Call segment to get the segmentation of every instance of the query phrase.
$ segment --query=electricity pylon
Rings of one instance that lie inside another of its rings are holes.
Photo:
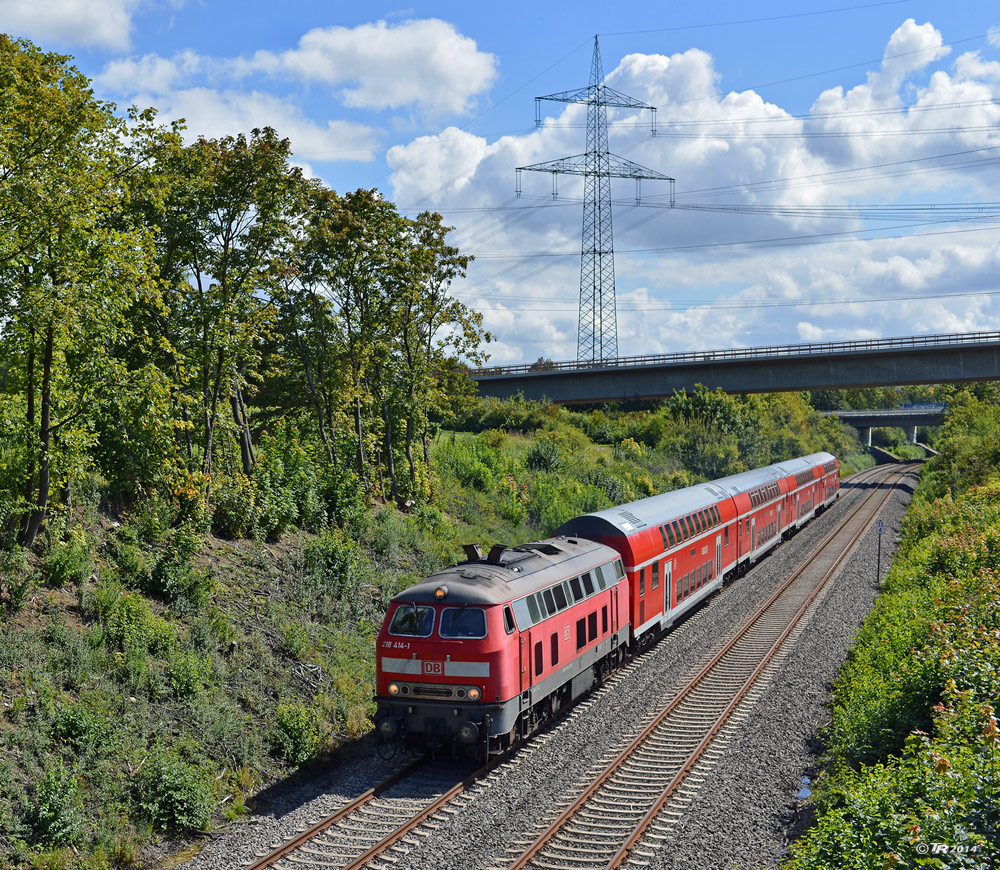
[[[553,177],[553,197],[557,197],[556,178],[558,174],[582,175],[584,179],[584,197],[577,360],[601,360],[618,357],[611,188],[611,177],[634,178],[636,182],[636,201],[639,202],[641,179],[667,180],[671,185],[671,205],[673,205],[673,178],[610,153],[608,147],[607,108],[650,109],[652,113],[652,132],[655,136],[655,108],[615,90],[603,83],[604,76],[596,34],[589,86],[536,98],[536,127],[541,123],[539,105],[541,100],[587,104],[587,153],[517,168],[517,195],[521,194],[520,173],[526,170],[552,173]]]

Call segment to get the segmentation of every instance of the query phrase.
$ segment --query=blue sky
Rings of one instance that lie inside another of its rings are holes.
[[[0,30],[73,55],[100,95],[121,105],[157,105],[164,120],[184,116],[191,135],[225,135],[269,124],[291,139],[298,162],[338,191],[377,186],[409,213],[432,207],[455,227],[454,242],[477,259],[454,293],[485,313],[495,363],[575,356],[581,210],[579,186],[564,178],[553,201],[549,177],[526,172],[521,199],[514,196],[515,167],[584,151],[583,109],[547,102],[542,130],[535,130],[533,97],[587,84],[595,32],[609,85],[658,107],[658,137],[649,136],[648,117],[620,111],[609,114],[611,151],[677,178],[677,208],[667,208],[664,188],[646,182],[640,206],[628,181],[614,184],[620,354],[1000,328],[1000,241],[1000,13],[984,2],[786,2],[686,4],[526,3],[489,4],[430,2],[400,7],[337,3],[173,0],[0,0]]]

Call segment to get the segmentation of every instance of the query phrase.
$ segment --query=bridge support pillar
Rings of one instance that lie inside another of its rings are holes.
[[[915,424],[912,428],[911,439],[910,439],[913,444],[917,444],[917,427]]]
[[[866,441],[867,446],[872,447],[872,427],[865,427],[865,433],[864,437]]]

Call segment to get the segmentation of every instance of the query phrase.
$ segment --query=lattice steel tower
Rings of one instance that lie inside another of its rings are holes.
[[[652,115],[652,132],[655,136],[655,108],[606,86],[603,82],[604,77],[597,36],[595,34],[590,86],[536,98],[536,127],[541,125],[539,102],[544,100],[587,104],[587,150],[584,154],[517,168],[517,195],[521,193],[520,172],[526,170],[552,173],[553,177],[553,197],[557,197],[556,178],[558,174],[582,175],[584,179],[584,199],[577,359],[582,360],[601,360],[618,357],[611,187],[611,177],[632,178],[636,179],[636,201],[639,202],[641,178],[670,181],[672,206],[674,179],[610,153],[608,147],[607,108],[651,109]]]

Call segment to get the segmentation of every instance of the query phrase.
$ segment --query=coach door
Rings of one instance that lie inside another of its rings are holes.
[[[722,535],[716,535],[716,547],[715,574],[716,577],[720,577],[723,573],[722,552]]]
[[[754,554],[757,547],[756,526],[756,516],[751,519],[751,538],[749,548],[751,555]]]
[[[532,654],[531,639],[531,635],[530,631],[521,632],[520,639],[520,688],[523,693],[530,688],[531,682]]]
[[[672,588],[672,559],[668,559],[663,562],[664,567],[663,571],[664,577],[663,581],[664,585],[664,602],[665,600],[664,612],[669,612],[673,605]]]

